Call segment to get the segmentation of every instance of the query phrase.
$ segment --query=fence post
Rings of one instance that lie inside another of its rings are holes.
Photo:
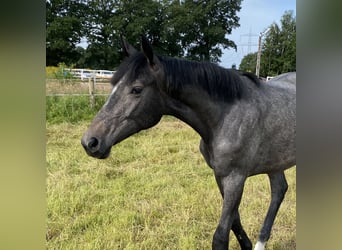
[[[95,98],[94,94],[95,90],[95,83],[96,79],[95,74],[93,77],[89,77],[89,87],[90,103],[90,107],[93,108],[95,107]]]

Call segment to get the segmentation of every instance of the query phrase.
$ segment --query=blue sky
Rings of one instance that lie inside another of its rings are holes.
[[[274,22],[280,24],[280,19],[286,10],[293,10],[295,17],[296,15],[296,0],[242,0],[241,9],[237,14],[240,18],[240,27],[233,30],[231,35],[228,36],[229,39],[234,41],[237,46],[237,52],[233,49],[224,49],[220,65],[229,69],[234,64],[239,65],[243,57],[249,53],[252,53],[257,51],[258,38],[259,34],[269,27]]]

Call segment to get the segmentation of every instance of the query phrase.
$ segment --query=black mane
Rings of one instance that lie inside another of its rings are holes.
[[[176,95],[184,86],[188,85],[199,86],[207,92],[212,97],[223,101],[230,102],[236,99],[240,99],[242,97],[244,89],[243,81],[241,76],[245,75],[257,85],[261,84],[255,75],[248,73],[241,73],[233,69],[226,69],[212,63],[206,62],[198,62],[179,59],[164,57],[159,57],[160,60],[164,66],[166,73],[166,85],[167,90],[170,95]]]
[[[212,97],[218,100],[229,102],[242,97],[244,89],[243,80],[242,76],[245,76],[252,80],[256,85],[261,84],[259,80],[254,74],[248,73],[242,73],[233,69],[226,69],[212,63],[206,62],[198,62],[166,57],[157,56],[163,66],[165,71],[166,84],[165,88],[168,94],[176,98],[185,86],[189,86],[200,87],[208,93]],[[143,53],[139,52],[126,59],[120,66],[116,72],[112,80],[112,84],[115,85],[117,81],[127,74],[128,81],[132,81],[145,72],[147,72],[147,61]]]

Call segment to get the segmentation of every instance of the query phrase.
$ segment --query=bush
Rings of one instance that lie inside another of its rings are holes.
[[[75,78],[75,77],[71,72],[64,70],[67,68],[73,68],[73,65],[69,66],[63,63],[59,63],[57,68],[53,66],[46,67],[46,77],[49,78],[61,80],[74,80]]]
[[[89,96],[46,96],[46,118],[47,122],[52,124],[65,122],[76,123],[87,120],[87,121],[92,119],[103,105],[106,100],[106,96],[95,96],[95,106],[91,109]]]
[[[58,67],[54,66],[47,66],[46,69],[46,78],[50,79],[54,79],[55,77],[56,72],[58,71]]]

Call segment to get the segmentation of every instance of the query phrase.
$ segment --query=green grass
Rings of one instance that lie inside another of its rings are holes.
[[[98,160],[87,156],[80,144],[80,139],[87,126],[84,121],[78,124],[64,123],[57,124],[47,123],[47,129],[47,245],[47,249],[210,249],[212,237],[220,216],[221,208],[221,198],[211,169],[207,167],[198,149],[199,137],[191,128],[175,119],[166,117],[156,127],[133,136],[113,147],[111,155],[107,160]],[[270,195],[268,179],[265,175],[248,178],[240,208],[242,222],[254,245],[267,209]],[[267,246],[268,249],[295,249],[296,221],[296,190],[295,186],[296,170],[292,168],[286,172],[289,185],[289,189],[274,225],[271,238]],[[231,249],[239,249],[237,242],[231,233]]]
[[[73,123],[77,123],[83,120],[91,120],[102,106],[105,102],[107,97],[105,96],[95,96],[95,105],[92,109],[90,106],[90,101],[89,96],[46,96],[46,120],[51,124],[56,124],[66,122]]]

